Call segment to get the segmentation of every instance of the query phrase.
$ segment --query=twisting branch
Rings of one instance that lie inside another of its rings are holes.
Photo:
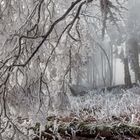
[[[61,21],[66,18],[66,17],[77,4],[83,0],[78,0],[74,2],[73,2],[66,12],[58,19],[53,23],[48,31],[41,42],[36,48],[29,58],[28,59],[24,64],[14,64],[14,66],[20,66],[25,67],[30,61],[38,51],[43,44],[46,40],[47,38],[53,30],[56,25]],[[84,1],[83,4],[81,6],[85,3]]]
[[[78,8],[77,12],[72,22],[71,21],[71,25],[68,31],[68,35],[75,41],[80,41],[76,39],[70,34],[70,32],[71,30],[77,18],[78,20],[79,16],[82,6],[87,2],[85,1],[83,2],[82,2]]]

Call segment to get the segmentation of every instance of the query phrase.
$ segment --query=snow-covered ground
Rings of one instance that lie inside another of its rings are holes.
[[[111,120],[113,116],[120,117],[128,117],[130,122],[132,123],[136,123],[139,122],[140,124],[140,88],[136,87],[133,88],[128,90],[117,90],[117,89],[111,92],[105,92],[97,93],[97,91],[90,91],[90,93],[84,96],[80,97],[70,97],[71,107],[71,111],[76,113],[79,117],[81,113],[85,113],[87,115],[91,115],[96,116],[94,117],[98,120],[106,121],[104,120]]]
[[[79,119],[86,120],[90,121],[89,118],[93,121],[95,120],[95,121],[100,123],[105,122],[112,122],[117,120],[122,122],[126,122],[132,124],[140,125],[140,89],[139,87],[135,87],[127,90],[114,89],[116,90],[110,92],[106,91],[105,92],[101,91],[91,91],[87,94],[84,96],[76,96],[78,97],[72,96],[68,96],[68,98],[70,102],[70,106],[65,110],[59,112],[58,110],[59,109],[50,111],[50,113],[46,114],[42,112],[37,114],[33,114],[29,113],[29,119],[27,118],[22,118],[22,116],[13,118],[10,116],[11,120],[3,119],[1,123],[2,123],[1,127],[5,130],[2,132],[2,136],[7,140],[14,135],[15,139],[17,136],[16,140],[21,139],[27,139],[27,136],[33,136],[33,132],[27,133],[28,131],[27,130],[37,122],[41,123],[41,128],[42,130],[47,122],[47,116],[52,115],[56,115],[56,117],[76,117]],[[13,127],[11,126],[11,122],[16,126]],[[17,128],[20,130],[22,131],[18,131]],[[8,124],[6,123],[8,120]]]

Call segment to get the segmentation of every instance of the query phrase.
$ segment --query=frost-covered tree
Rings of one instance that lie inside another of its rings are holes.
[[[0,108],[1,114],[0,118],[7,122],[1,125],[2,129],[0,137],[4,139],[8,136],[17,139],[21,139],[20,134],[24,137],[26,137],[14,122],[14,121],[18,116],[27,117],[34,119],[36,119],[36,114],[40,114],[47,115],[49,109],[53,110],[62,108],[64,107],[69,108],[68,100],[66,92],[69,81],[72,82],[78,83],[84,79],[88,75],[87,63],[89,62],[89,58],[94,58],[93,56],[97,56],[96,52],[104,56],[106,60],[103,62],[105,66],[106,74],[111,73],[110,68],[110,57],[106,51],[107,50],[104,46],[103,41],[106,37],[107,27],[110,21],[117,27],[117,17],[122,12],[118,10],[122,8],[121,1],[99,0],[101,1],[74,0],[76,1],[71,0],[67,1],[61,0],[4,0],[0,2],[0,57]],[[97,69],[93,69],[92,74],[98,81],[100,74],[96,74],[99,70]],[[12,134],[5,135],[10,124]],[[101,61],[96,62],[99,57],[95,58],[94,64],[99,64]],[[91,28],[96,29],[94,32],[90,32]],[[33,117],[29,115],[33,113]]]
[[[129,1],[129,13],[127,26],[128,38],[127,36],[126,46],[127,56],[128,56],[131,68],[133,70],[135,74],[135,81],[138,82],[140,81],[140,74],[139,57],[139,43],[140,31],[139,33],[140,27],[140,21],[139,23],[140,19],[139,12],[138,13],[139,9],[140,2],[136,0],[132,0],[134,1]]]

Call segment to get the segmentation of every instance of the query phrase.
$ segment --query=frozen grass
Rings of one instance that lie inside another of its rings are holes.
[[[23,118],[22,117],[17,119],[17,116],[11,116],[11,118],[14,124],[23,132],[26,132],[23,134],[27,134],[27,128],[33,126],[36,122],[40,122],[41,126],[41,130],[47,122],[46,117],[53,114],[59,118],[63,117],[65,121],[70,121],[75,117],[79,120],[91,122],[101,123],[103,122],[110,123],[114,122],[116,118],[120,121],[129,123],[134,124],[140,125],[140,88],[136,87],[125,91],[126,90],[123,90],[117,89],[111,92],[94,91],[90,91],[89,93],[84,96],[79,96],[77,97],[73,96],[69,96],[70,106],[66,106],[68,107],[60,113],[57,108],[56,110],[54,109],[50,111],[51,113],[46,114],[46,112],[48,104],[44,104],[44,108],[41,113],[40,111],[37,115],[35,112],[37,107],[34,106],[34,110],[31,111],[28,120]],[[9,139],[6,137],[12,137],[11,135],[16,132],[12,131],[12,127],[7,127],[7,128],[3,134],[4,139],[7,140]],[[21,133],[18,135],[19,131],[16,135],[17,139],[18,140],[20,136],[22,137],[21,140],[25,138],[25,136],[21,135]],[[3,118],[3,126],[4,128],[6,124]],[[66,105],[68,100],[65,100],[65,104],[63,105]],[[32,134],[28,134],[28,136],[32,136],[34,134],[30,133]],[[57,97],[57,99],[56,100],[60,102]]]
[[[29,113],[29,119],[31,120],[32,124],[36,124],[34,123],[39,122],[43,125],[46,121],[47,116],[53,116],[51,115],[58,116],[63,116],[61,117],[70,116],[72,113],[73,115],[71,116],[75,116],[81,119],[82,118],[87,118],[90,116],[94,118],[99,122],[104,122],[113,121],[113,116],[117,117],[123,121],[127,120],[131,123],[139,123],[140,125],[140,89],[139,87],[135,87],[133,88],[128,90],[124,90],[116,89],[111,92],[106,91],[104,92],[98,90],[94,91],[89,91],[89,93],[84,96],[72,96],[72,95],[65,98],[66,97],[60,98],[56,97],[55,96],[56,100],[52,100],[52,102],[57,102],[54,105],[53,109],[52,109],[48,111],[48,103],[44,103],[42,106],[41,111],[37,112],[38,110],[38,104],[36,108],[35,104]],[[68,105],[68,101],[69,99],[70,105],[71,106]]]
[[[80,114],[90,115],[94,116],[98,121],[103,121],[112,120],[112,118],[113,116],[118,117],[122,117],[122,119],[125,119],[125,117],[128,117],[128,120],[132,123],[138,123],[140,115],[140,88],[136,88],[138,87],[123,91],[125,90],[115,90],[111,92],[107,92],[107,91],[103,93],[103,92],[94,91],[90,91],[89,94],[86,95],[81,97],[70,97],[71,109],[71,111],[75,113],[78,116],[82,115]]]

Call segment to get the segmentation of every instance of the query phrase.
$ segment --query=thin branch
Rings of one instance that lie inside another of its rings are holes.
[[[53,23],[48,31],[44,37],[44,38],[41,42],[36,48],[29,58],[28,59],[24,64],[14,64],[14,66],[18,66],[25,67],[31,60],[38,51],[45,41],[50,34],[53,30],[56,25],[61,21],[66,18],[66,17],[71,11],[81,0],[76,0],[78,1],[73,2],[66,12],[58,19]]]

